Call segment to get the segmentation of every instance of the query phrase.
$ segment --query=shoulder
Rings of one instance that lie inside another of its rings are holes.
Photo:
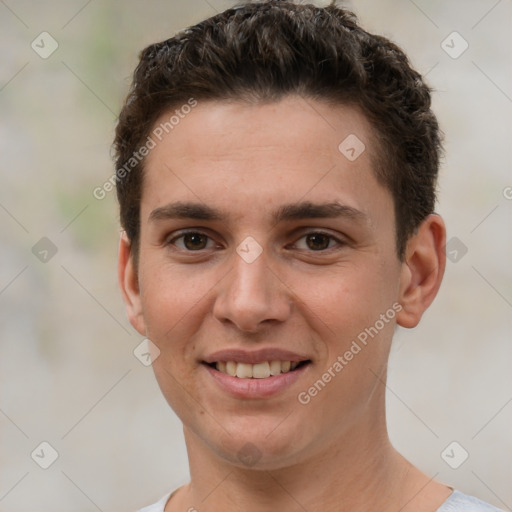
[[[455,490],[452,493],[436,512],[502,512],[501,510],[475,497],[467,495],[459,491]]]

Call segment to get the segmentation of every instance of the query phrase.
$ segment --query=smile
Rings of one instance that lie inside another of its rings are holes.
[[[266,399],[291,389],[299,380],[303,382],[312,367],[311,360],[296,361],[271,359],[272,360],[251,363],[232,361],[218,361],[209,363],[205,362],[202,366],[207,372],[217,388],[231,396],[238,399]]]
[[[210,364],[209,366],[219,371],[232,377],[236,377],[242,379],[263,379],[296,370],[300,366],[310,361],[288,361],[272,360],[270,361],[265,361],[254,364],[232,361],[220,361]]]

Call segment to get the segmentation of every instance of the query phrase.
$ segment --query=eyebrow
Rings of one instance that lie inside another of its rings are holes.
[[[353,207],[336,202],[318,203],[313,203],[308,201],[300,202],[283,205],[273,212],[272,219],[275,223],[286,221],[316,218],[348,218],[358,221],[368,221],[367,216],[362,212]],[[176,219],[192,219],[210,221],[226,221],[229,215],[225,212],[201,203],[191,202],[183,202],[179,201],[154,209],[149,216],[149,221],[156,221]]]

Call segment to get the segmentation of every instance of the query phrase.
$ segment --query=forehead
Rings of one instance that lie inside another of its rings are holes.
[[[276,102],[250,103],[239,101],[199,101],[193,109],[185,105],[164,113],[154,124],[151,134],[156,143],[173,144],[173,152],[177,158],[189,157],[195,158],[201,155],[220,156],[227,151],[232,157],[237,150],[245,151],[253,147],[278,147],[285,149],[290,146],[298,153],[307,153],[311,150],[328,149],[338,149],[339,144],[352,134],[349,140],[361,150],[360,142],[364,140],[368,143],[373,129],[364,115],[355,107],[344,105],[334,105],[307,98],[293,95]],[[372,144],[367,144],[365,156],[372,154]],[[151,161],[159,151],[152,151],[147,160]],[[350,158],[356,156],[349,153],[344,154]]]
[[[184,199],[246,209],[250,207],[278,206],[280,201],[288,202],[302,198],[337,200],[364,211],[374,202],[390,202],[390,194],[379,185],[372,170],[377,150],[369,121],[355,108],[342,105],[333,106],[315,100],[292,96],[277,102],[256,104],[220,101],[199,101],[193,109],[170,120],[176,110],[164,114],[156,122],[150,134],[156,145],[146,158],[141,212],[143,222],[149,213],[148,209],[164,205],[170,201]]]

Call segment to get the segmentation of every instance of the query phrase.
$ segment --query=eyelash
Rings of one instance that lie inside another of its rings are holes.
[[[331,234],[326,232],[317,230],[313,230],[303,234],[297,241],[311,235],[320,235],[325,236],[337,243],[338,249],[343,246],[348,244]],[[189,234],[196,234],[205,236],[212,241],[212,238],[204,232],[196,230],[191,230],[189,231],[182,231],[176,236],[166,242],[166,245],[173,245],[178,240]],[[329,252],[337,247],[328,247],[328,248],[315,251],[316,250],[308,250],[308,252],[317,253],[322,253]],[[178,250],[185,252],[192,253],[200,253],[208,249],[191,250],[178,248]]]

